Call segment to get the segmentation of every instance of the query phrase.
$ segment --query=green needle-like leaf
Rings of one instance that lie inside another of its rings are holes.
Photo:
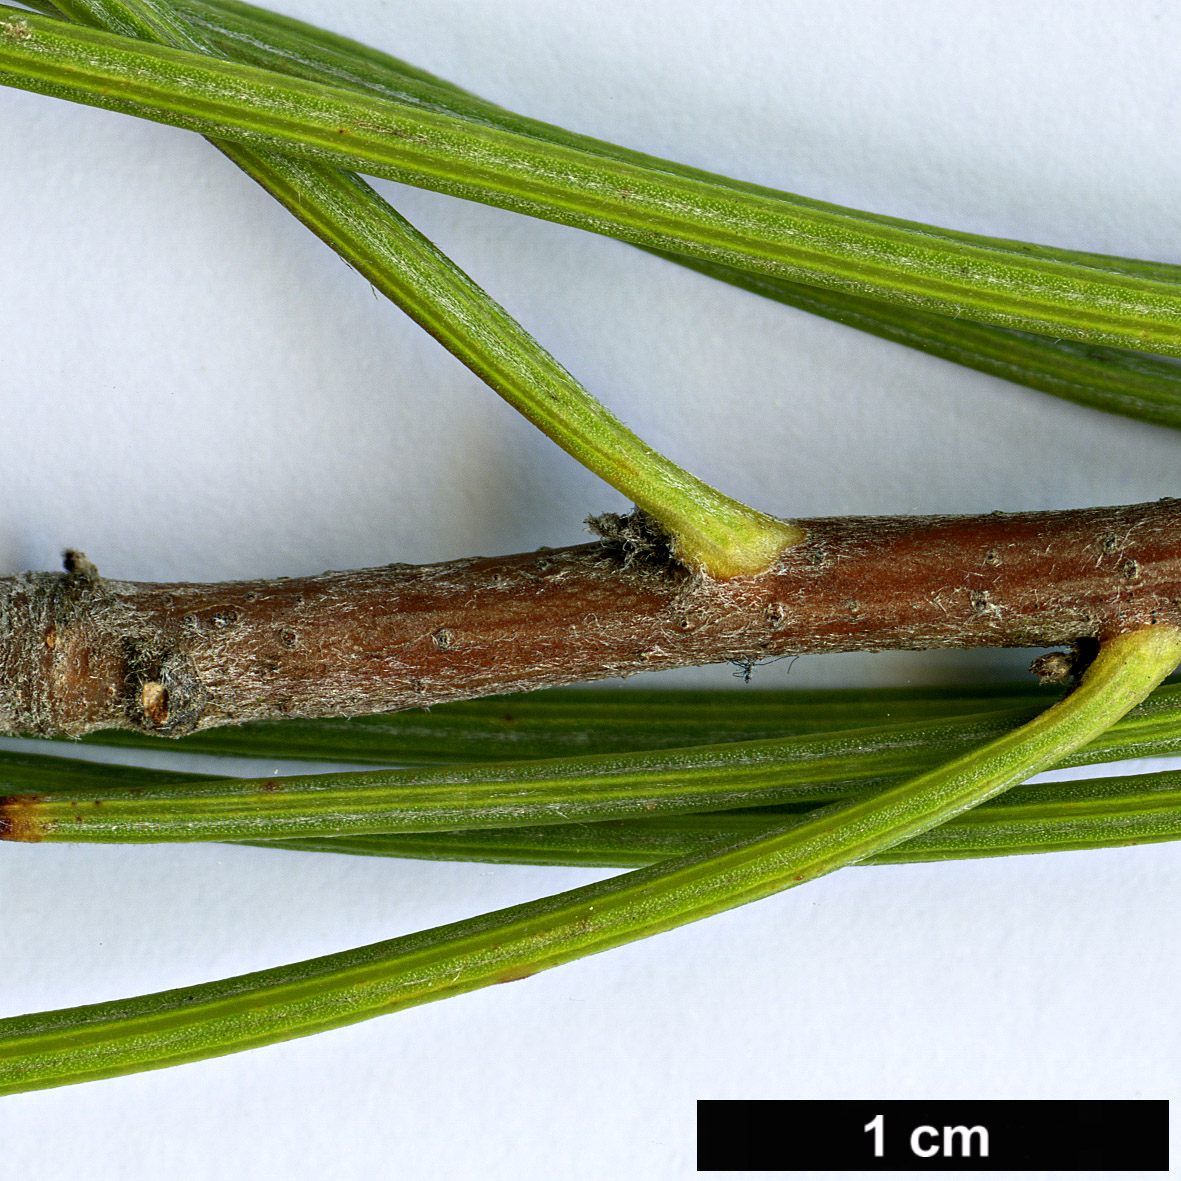
[[[962,858],[1091,848],[1174,839],[1181,836],[1181,772],[1164,772],[1148,775],[1087,779],[1013,789],[1002,797],[864,863]],[[264,848],[494,863],[633,867],[703,850],[716,842],[766,834],[809,805],[796,805],[792,808],[660,816],[629,820],[425,833],[401,833],[297,838],[257,843]],[[198,775],[3,751],[0,755],[0,781],[4,791],[100,796],[112,789],[198,781]]]
[[[551,144],[570,147],[686,177],[725,185],[738,191],[801,202],[819,210],[847,214],[849,209],[664,159],[578,133],[506,109],[390,55],[321,28],[238,0],[178,0],[171,6],[186,15],[191,25],[201,29],[208,42],[219,47],[224,57],[314,81],[344,86],[467,118]],[[941,229],[940,233],[967,243],[985,243],[1045,258],[1168,282],[1181,282],[1181,266],[994,238]],[[875,213],[858,211],[858,216],[891,227],[927,231],[929,226]],[[52,13],[52,5],[46,3],[43,10]]]
[[[81,763],[78,785],[70,785],[68,768],[59,768],[44,787],[31,782],[26,768],[11,793],[0,799],[0,833],[14,840],[121,842],[271,839],[549,825],[791,804],[799,808],[884,788],[1026,721],[1037,708],[1028,704],[971,716],[707,746],[537,760],[235,780],[148,773],[140,783],[133,778],[118,786],[92,785]],[[1181,685],[1168,685],[1111,729],[1062,762],[1065,767],[1181,751]]]
[[[1157,626],[1116,638],[1104,646],[1076,692],[1017,730],[869,800],[840,805],[774,833],[636,871],[608,881],[416,935],[263,972],[121,1001],[13,1018],[0,1023],[0,1094],[37,1089],[181,1063],[309,1034],[529,974],[699,919],[802,883],[884,851],[962,813],[1058,761],[1097,736],[1146,695],[1181,659],[1181,632]]]
[[[419,106],[121,38],[10,9],[0,22],[0,82],[187,127],[240,143],[380,175],[624,238],[641,245],[786,279],[903,303],[919,309],[1099,344],[1181,355],[1181,287],[1137,272],[1061,261],[1051,251],[874,219],[785,196],[771,196],[556,144]]]
[[[264,758],[294,758],[381,764],[543,759],[571,755],[615,754],[853,730],[872,731],[910,723],[920,728],[957,716],[974,725],[986,714],[1012,719],[1031,716],[1061,695],[1050,688],[1032,685],[971,686],[963,690],[922,688],[711,692],[696,691],[560,690],[452,703],[421,710],[353,718],[289,720],[210,729],[179,739],[156,738],[127,731],[101,732],[84,741],[106,745]],[[1181,730],[1181,682],[1167,682],[1102,739],[1112,759],[1171,753]]]
[[[1086,345],[919,311],[901,305],[787,281],[678,254],[662,253],[662,257],[743,289],[942,358],[1097,409],[1175,428],[1181,427],[1181,372],[1175,364],[1123,349]],[[339,85],[480,121],[537,139],[772,196],[783,194],[639,153],[510,112],[393,57],[324,30],[233,0],[183,0],[174,7],[225,57],[315,81]],[[1174,285],[1181,280],[1181,267],[1041,246],[1040,255],[1064,262],[1119,271]],[[861,215],[884,224],[924,231],[924,226],[870,214]],[[1029,245],[996,239],[1000,247],[1032,251]],[[53,14],[53,5],[31,5]],[[813,202],[817,209],[838,208]]]
[[[605,754],[740,742],[838,730],[862,729],[987,713],[1033,712],[1054,702],[1061,692],[1029,682],[988,686],[819,690],[664,690],[562,689],[469,700],[387,714],[325,719],[287,719],[213,728],[178,738],[162,738],[131,731],[100,731],[82,740],[85,744],[249,757],[385,764],[409,764],[554,758],[565,755]],[[1153,698],[1163,700],[1173,689],[1165,685]]]
[[[1181,839],[1181,772],[1159,772],[1154,774],[1087,779],[1019,788],[859,864],[888,864],[1080,850]],[[797,811],[765,809],[757,811],[695,814],[583,824],[425,834],[394,834],[265,842],[260,847],[332,853],[488,863],[630,868],[702,851],[719,842],[769,834]]]
[[[249,780],[222,779],[158,781],[99,791],[46,791],[13,793],[0,798],[0,835],[16,841],[127,842],[253,840],[402,831],[415,832],[560,823],[827,800],[893,782],[1000,734],[1029,717],[1028,709],[1008,715],[756,742],[628,754],[397,770],[376,770]]]

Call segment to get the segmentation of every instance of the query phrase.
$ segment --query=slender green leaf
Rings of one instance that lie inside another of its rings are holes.
[[[429,831],[560,823],[832,799],[874,786],[887,785],[999,735],[1029,717],[1027,710],[947,722],[717,746],[545,760],[232,780],[222,779],[146,783],[100,791],[49,791],[7,794],[0,802],[0,834],[23,841],[124,842],[251,840],[400,831]]]
[[[163,738],[130,731],[100,731],[82,740],[88,744],[219,755],[384,764],[407,764],[551,758],[566,755],[606,754],[747,741],[829,731],[878,727],[906,722],[927,723],[944,718],[1045,707],[1061,693],[1029,682],[964,687],[819,690],[662,690],[562,689],[471,700],[389,714],[323,719],[292,719],[212,728],[179,738]]]
[[[1088,849],[1181,839],[1181,773],[1172,771],[1136,776],[1117,776],[1015,788],[1006,794],[887,851],[865,859],[863,865],[986,857]],[[377,834],[361,837],[311,838],[260,843],[260,847],[331,853],[487,863],[631,868],[698,852],[723,841],[737,841],[770,833],[795,813],[785,809],[762,809],[580,824],[423,834]]]
[[[1025,722],[1036,709],[1029,704],[989,713],[738,743],[550,759],[233,780],[154,777],[108,789],[70,788],[65,773],[49,788],[24,788],[0,799],[0,828],[9,839],[102,842],[259,840],[546,825],[769,806],[818,804],[884,788]],[[1110,730],[1064,760],[1063,767],[1181,752],[1181,683],[1165,686]]]
[[[1120,269],[1060,261],[1047,251],[928,228],[916,230],[786,196],[770,196],[556,144],[419,106],[114,36],[10,9],[0,22],[0,82],[155,119],[250,145],[388,177],[624,238],[634,243],[782,278],[899,302],[930,311],[1078,340],[1165,353],[1181,353],[1181,287]]]
[[[1004,796],[869,861],[873,864],[1080,849],[1173,839],[1181,835],[1181,772],[1162,772],[1157,774],[1089,779],[1013,789]],[[649,817],[634,820],[446,832],[286,839],[256,843],[265,848],[495,863],[633,867],[702,850],[711,844],[765,834],[810,804],[787,808]],[[100,795],[108,789],[194,781],[200,777],[182,773],[0,751],[0,778],[4,791]]]
[[[551,144],[573,148],[689,178],[724,185],[741,192],[801,202],[821,211],[848,213],[850,209],[653,156],[513,112],[393,56],[311,24],[236,0],[178,0],[171,6],[184,13],[227,58],[298,77],[344,86],[484,123]],[[982,242],[1044,258],[1175,283],[1181,281],[1180,265],[1053,247],[941,229],[940,233],[969,244]],[[858,216],[885,226],[926,232],[927,225],[875,213],[858,211]]]
[[[662,257],[743,289],[942,358],[1097,409],[1169,427],[1181,427],[1181,371],[1174,363],[1126,350],[1071,342],[919,311],[882,301],[797,283],[658,250]],[[335,84],[469,118],[542,140],[759,193],[781,196],[779,192],[665,161],[509,112],[391,56],[315,27],[232,0],[183,0],[175,6],[222,56],[311,80]],[[1060,261],[1120,271],[1174,284],[1181,280],[1181,267],[1045,247],[1040,254]],[[862,215],[885,224],[923,230],[920,225],[871,214]],[[1032,249],[1028,245],[995,239],[1002,248]],[[52,5],[34,6],[53,13]],[[820,209],[837,207],[814,203]]]
[[[871,861],[927,860],[1090,848],[1168,839],[1181,835],[1181,773],[1165,772],[1151,775],[1080,780],[1018,789]],[[631,820],[433,833],[404,833],[259,841],[261,847],[369,855],[508,863],[632,867],[698,851],[715,842],[764,834],[811,805],[805,803],[784,809],[659,816]],[[201,776],[17,752],[0,752],[0,780],[4,793],[51,793],[100,797],[109,790],[198,781]],[[683,693],[635,694],[640,697],[692,697]],[[598,693],[558,693],[542,696],[605,696]],[[765,693],[759,696],[780,699],[785,694]],[[829,699],[847,690],[817,695]]]

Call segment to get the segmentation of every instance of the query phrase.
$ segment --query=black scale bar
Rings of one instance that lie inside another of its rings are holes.
[[[1169,1167],[1169,1101],[836,1101],[702,1100],[698,1102],[698,1171],[777,1171],[986,1171],[990,1170],[1167,1171]]]

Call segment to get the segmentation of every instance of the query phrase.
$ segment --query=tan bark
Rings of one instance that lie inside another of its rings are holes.
[[[859,518],[802,520],[807,536],[763,576],[719,582],[694,577],[670,563],[660,546],[635,549],[635,530],[609,528],[610,540],[569,548],[416,567],[401,566],[287,579],[217,584],[144,584],[106,580],[75,558],[72,572],[27,574],[0,580],[0,729],[10,732],[77,735],[100,728],[132,728],[175,736],[212,725],[267,718],[360,714],[681,666],[795,653],[981,646],[1050,646],[1095,638],[1156,621],[1181,625],[1181,500],[1126,507],[968,517]]]

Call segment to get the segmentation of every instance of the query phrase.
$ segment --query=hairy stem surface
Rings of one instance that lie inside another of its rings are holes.
[[[230,722],[385,712],[446,701],[727,660],[745,662],[788,653],[985,646],[1048,646],[1104,637],[1140,625],[1181,623],[1181,501],[1127,507],[972,517],[812,519],[800,523],[808,535],[764,575],[722,582],[694,577],[628,526],[603,543],[497,558],[229,584],[136,584],[76,574],[35,574],[0,580],[0,731],[49,735],[126,728],[172,736]]]

